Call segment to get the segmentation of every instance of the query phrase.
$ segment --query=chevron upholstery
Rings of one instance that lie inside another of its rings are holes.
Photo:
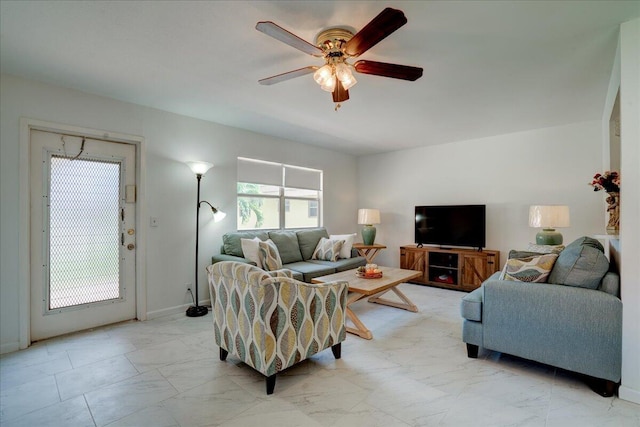
[[[340,358],[340,343],[346,338],[345,317],[348,282],[332,282],[324,284],[311,284],[294,280],[289,270],[266,271],[252,265],[233,261],[222,261],[207,267],[208,277],[212,306],[215,342],[220,348],[220,356],[223,361],[229,352],[267,377],[267,393],[271,394],[275,385],[275,374],[331,346],[336,358]]]

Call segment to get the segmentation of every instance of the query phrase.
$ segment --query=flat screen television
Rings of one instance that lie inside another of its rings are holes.
[[[446,206],[415,206],[415,241],[419,246],[426,244],[445,246],[474,247],[480,249],[485,247],[486,233],[486,205],[448,205]]]

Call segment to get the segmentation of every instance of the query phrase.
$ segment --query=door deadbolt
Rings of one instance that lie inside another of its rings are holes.
[[[128,235],[133,235],[135,234],[135,230],[133,229],[128,229],[127,231]]]
[[[127,249],[129,250],[133,250],[135,247],[136,246],[132,243],[131,243],[127,245]]]

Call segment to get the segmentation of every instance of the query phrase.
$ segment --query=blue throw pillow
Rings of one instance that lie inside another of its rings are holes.
[[[603,247],[597,240],[587,237],[583,237],[573,242],[569,245],[560,253],[552,270],[548,278],[549,283],[578,287],[593,289],[597,289],[602,279],[609,269],[609,262],[603,252]]]

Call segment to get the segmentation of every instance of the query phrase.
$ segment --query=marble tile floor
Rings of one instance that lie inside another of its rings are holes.
[[[353,307],[375,336],[371,341],[348,335],[342,349],[342,359],[336,360],[328,349],[278,375],[274,395],[266,396],[264,377],[231,357],[221,363],[213,338],[211,314],[200,318],[187,318],[182,314],[141,322],[127,322],[39,342],[25,350],[0,357],[0,426],[225,426],[334,426],[338,427],[463,426],[640,426],[640,406],[617,398],[603,398],[591,391],[579,375],[509,356],[481,350],[479,359],[468,359],[461,338],[459,303],[464,293],[403,283],[399,288],[418,305],[420,312],[415,313],[361,301]]]

